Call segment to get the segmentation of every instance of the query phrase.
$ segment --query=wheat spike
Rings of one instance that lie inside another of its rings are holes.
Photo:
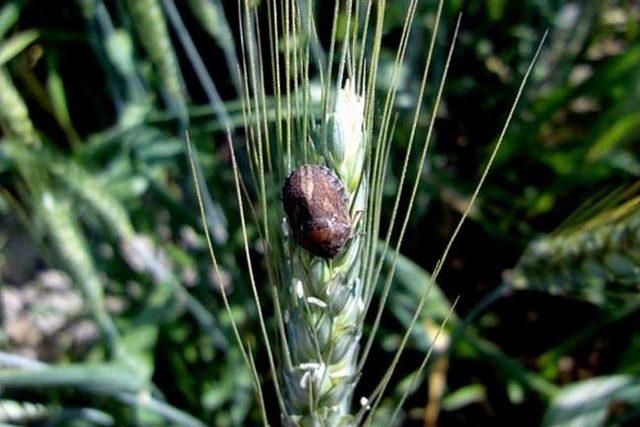
[[[637,285],[640,275],[638,264],[640,257],[640,241],[638,237],[640,228],[640,213],[638,209],[640,198],[635,197],[614,208],[607,209],[579,226],[548,236],[543,237],[530,244],[516,266],[508,275],[508,281],[516,288],[537,290],[583,298],[597,304],[604,304],[617,292],[622,294],[637,292]]]
[[[2,68],[0,68],[0,122],[8,129],[9,133],[23,143],[31,146],[35,146],[39,145],[39,138],[30,119],[26,105],[13,84],[7,72]]]

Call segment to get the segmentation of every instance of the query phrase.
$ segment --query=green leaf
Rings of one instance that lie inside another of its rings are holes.
[[[40,35],[39,31],[35,30],[28,30],[14,35],[0,45],[0,66],[2,66],[8,62],[16,56],[37,39]]]
[[[92,392],[106,393],[125,392],[136,392],[142,389],[147,384],[136,375],[128,368],[120,364],[73,364],[75,365],[56,366],[27,369],[9,369],[0,371],[0,386],[10,388],[31,388],[70,387],[81,387]]]
[[[390,296],[390,307],[393,314],[406,328],[409,324],[414,314],[424,288],[430,284],[430,275],[418,265],[403,255],[399,255],[396,264],[392,292]],[[451,306],[448,300],[438,286],[434,284],[426,300],[419,319],[412,333],[415,343],[421,350],[426,351],[430,346],[439,326],[443,322],[450,310]],[[389,268],[393,259],[393,253],[387,253],[384,267]],[[454,314],[449,322],[451,326],[456,324],[457,319]],[[439,337],[443,338],[449,334],[444,330]]]
[[[546,414],[542,424],[543,427],[600,427],[607,421],[610,406],[621,403],[640,407],[640,378],[626,375],[616,375],[599,377],[571,384],[563,388],[552,402]]]
[[[451,411],[457,410],[471,404],[486,400],[486,389],[484,385],[480,384],[469,384],[451,392],[442,400],[442,407],[444,410]]]
[[[136,71],[133,56],[133,42],[128,32],[123,29],[117,29],[106,36],[104,44],[107,54],[120,73],[125,76],[135,76]]]
[[[76,146],[80,144],[79,138],[72,124],[63,80],[58,68],[57,59],[57,55],[51,54],[47,56],[48,73],[46,85],[53,113],[60,126],[64,130],[72,144]]]
[[[11,1],[4,5],[0,10],[0,38],[2,38],[7,31],[16,23],[19,17],[24,1]]]
[[[596,161],[610,152],[618,145],[629,139],[634,138],[640,128],[640,113],[632,112],[618,119],[596,139],[587,155],[588,161]]]
[[[40,420],[46,425],[89,425],[110,426],[114,424],[113,419],[110,415],[101,411],[90,408],[83,408],[53,407],[37,403],[9,400],[0,400],[0,426],[7,426],[6,422],[17,423],[20,425],[30,425],[39,424]],[[80,424],[77,422],[85,422]]]

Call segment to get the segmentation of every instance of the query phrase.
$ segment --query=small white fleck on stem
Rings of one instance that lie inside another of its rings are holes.
[[[327,306],[327,304],[323,301],[315,297],[308,297],[307,300],[308,303],[314,305],[315,305],[321,308],[326,308]]]
[[[361,397],[359,402],[362,407],[368,410],[372,409],[369,403],[369,399],[363,396],[364,397]]]
[[[296,281],[294,286],[297,297],[301,299],[304,298],[304,292],[303,285],[301,280],[296,280]]]
[[[300,380],[300,387],[304,389],[308,388],[307,387],[310,375],[310,374],[308,371],[304,373]]]
[[[303,370],[316,370],[320,368],[320,364],[316,362],[308,362],[306,363],[302,363],[298,365],[299,368]]]

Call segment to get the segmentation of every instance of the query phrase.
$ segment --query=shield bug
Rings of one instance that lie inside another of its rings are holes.
[[[336,174],[330,169],[324,166],[314,165],[303,165],[291,173],[287,178],[282,189],[282,199],[285,212],[292,234],[296,242],[314,255],[324,258],[334,258],[344,246],[351,236],[351,224],[345,187]]]

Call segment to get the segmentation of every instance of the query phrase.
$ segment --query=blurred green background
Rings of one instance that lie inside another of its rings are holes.
[[[267,365],[257,337],[256,311],[250,295],[229,153],[222,131],[221,108],[227,112],[241,147],[244,121],[240,97],[237,2],[213,0],[82,0],[65,2],[4,0],[0,4],[0,281],[2,289],[0,352],[0,422],[12,425],[259,425],[249,374],[235,345],[218,290],[224,287],[246,340],[253,344],[258,367]],[[437,122],[435,140],[425,167],[380,337],[358,392],[367,393],[379,379],[375,368],[389,362],[410,318],[419,294],[467,204],[505,120],[522,77],[545,30],[550,33],[477,205],[456,243],[412,337],[411,346],[382,409],[393,408],[455,298],[461,296],[453,318],[438,341],[427,373],[406,405],[403,425],[481,426],[485,425],[558,426],[638,425],[640,420],[640,220],[638,188],[640,136],[640,3],[632,0],[454,0],[446,2],[432,76],[441,75],[456,16],[462,11],[462,25]],[[420,0],[396,99],[397,118],[385,194],[392,200],[399,177],[436,7],[435,1]],[[197,149],[210,229],[223,271],[221,284],[214,279],[199,218],[183,133],[187,128]],[[389,0],[378,90],[385,93],[408,2]],[[321,44],[329,43],[332,7],[314,5]],[[210,105],[200,82],[204,72],[212,78],[215,102]],[[256,230],[249,228],[253,256],[260,267],[261,247]],[[430,108],[423,108],[418,139],[426,133]],[[202,68],[195,68],[189,42],[202,58]],[[427,98],[434,97],[438,81],[432,78]]]

